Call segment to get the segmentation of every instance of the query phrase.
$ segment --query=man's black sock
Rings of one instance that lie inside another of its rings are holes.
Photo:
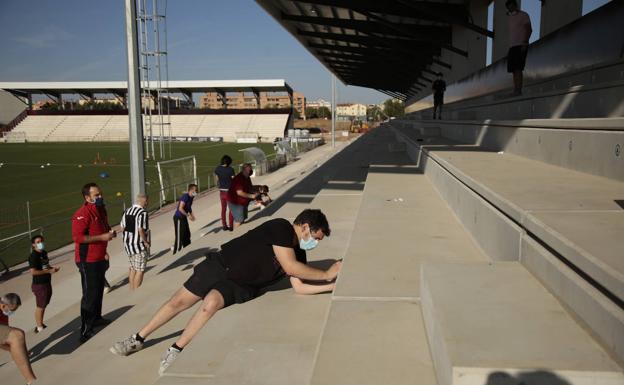
[[[145,338],[141,337],[139,333],[137,332],[135,335],[135,339],[140,342],[144,344]]]
[[[172,348],[180,352],[184,349],[183,348],[178,346],[175,342],[174,344],[171,345],[171,349]]]

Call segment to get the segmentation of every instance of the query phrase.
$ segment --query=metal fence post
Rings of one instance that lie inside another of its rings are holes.
[[[31,220],[30,209],[30,205],[29,201],[26,201],[27,216],[27,220],[29,237],[30,238],[32,237]]]

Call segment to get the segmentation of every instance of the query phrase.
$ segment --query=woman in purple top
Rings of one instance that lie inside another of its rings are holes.
[[[191,244],[191,237],[188,219],[194,222],[195,218],[192,212],[192,206],[193,200],[197,193],[198,188],[196,184],[189,184],[187,192],[185,193],[179,198],[173,218],[175,233],[175,240],[173,248],[173,254]]]

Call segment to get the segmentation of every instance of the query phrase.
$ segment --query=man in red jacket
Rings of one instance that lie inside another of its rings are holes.
[[[253,169],[250,163],[245,163],[243,166],[241,171],[232,179],[227,198],[228,206],[233,217],[233,227],[234,229],[240,226],[247,217],[247,208],[250,201],[256,198],[257,194],[254,191],[254,187],[251,182],[250,178],[253,173]]]
[[[82,189],[82,194],[85,201],[72,217],[72,236],[75,243],[75,261],[81,276],[82,291],[81,308],[81,326],[80,341],[84,342],[94,335],[93,327],[106,322],[102,317],[102,303],[105,280],[105,273],[107,268],[106,253],[107,243],[117,235],[109,226],[104,202],[100,188],[94,183],[86,183]]]

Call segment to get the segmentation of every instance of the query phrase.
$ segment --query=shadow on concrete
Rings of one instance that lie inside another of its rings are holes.
[[[118,282],[111,286],[111,291],[117,290],[118,289],[128,284],[129,282],[129,278],[127,277],[122,280]],[[147,266],[144,271],[145,274],[151,270],[156,266],[154,265],[150,266]],[[144,275],[144,279],[145,281],[145,277]]]
[[[543,370],[537,370],[539,371],[523,372],[519,373],[515,376],[504,371],[493,372],[489,375],[487,381],[484,385],[571,385],[569,382],[555,374],[555,373]]]
[[[623,209],[624,209],[624,200],[614,200],[615,203]]]
[[[217,219],[216,219],[201,227],[200,230],[207,228],[221,221],[220,217]]]
[[[192,250],[183,255],[179,258],[174,261],[158,273],[158,275],[185,265],[193,265],[196,260],[205,257],[209,253],[218,251],[218,249],[207,247],[209,248],[203,248]]]
[[[147,339],[144,344],[143,348],[147,348],[155,345],[165,340],[171,339],[177,337],[178,337],[182,334],[183,330],[183,329],[174,332],[167,335],[152,339]]]
[[[172,250],[170,248],[166,248],[151,256],[150,257],[148,261],[152,261],[161,257],[167,254],[167,253]]]
[[[73,353],[81,344],[79,341],[81,321],[79,316],[68,323],[59,329],[55,331],[47,338],[30,349],[31,354],[34,358],[30,362],[35,362],[52,355],[65,355]],[[115,321],[131,309],[134,305],[130,305],[121,307],[103,315],[104,318]],[[59,339],[62,339],[46,350],[47,346]],[[98,332],[108,326],[109,324],[98,328],[97,331]]]

